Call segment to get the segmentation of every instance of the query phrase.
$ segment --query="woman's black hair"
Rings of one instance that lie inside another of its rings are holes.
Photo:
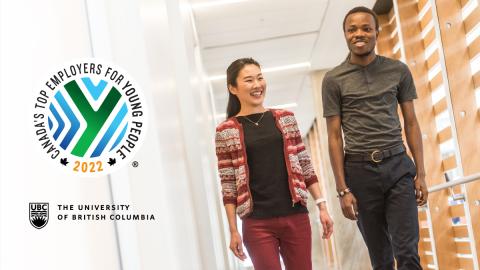
[[[236,87],[237,85],[237,78],[240,72],[244,66],[253,64],[260,68],[260,64],[252,58],[241,58],[232,62],[227,69],[226,72],[227,90],[229,95],[227,107],[226,111],[226,115],[227,119],[238,114],[241,108],[240,102],[237,96],[231,93],[228,89],[229,85]]]
[[[379,30],[379,23],[378,18],[375,12],[372,10],[366,7],[362,6],[358,6],[352,9],[345,15],[342,26],[344,33],[345,31],[345,24],[348,16],[355,13],[366,13],[370,14],[374,18],[375,24],[375,28],[378,34]]]

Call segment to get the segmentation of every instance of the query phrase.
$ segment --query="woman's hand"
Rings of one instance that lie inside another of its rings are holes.
[[[242,239],[238,231],[231,233],[230,245],[229,247],[236,257],[243,261],[244,260],[247,258],[244,252],[243,253]]]
[[[320,212],[320,221],[322,225],[323,233],[322,238],[325,239],[329,239],[333,232],[333,225],[334,223],[329,214],[324,204],[322,204],[319,206]]]

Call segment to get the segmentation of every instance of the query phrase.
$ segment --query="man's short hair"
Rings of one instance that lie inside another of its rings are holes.
[[[352,14],[357,13],[366,13],[370,14],[374,18],[375,24],[375,28],[378,33],[379,31],[379,23],[378,18],[375,12],[372,10],[366,7],[362,6],[358,6],[352,9],[345,15],[342,26],[344,33],[345,31],[345,25],[347,17]]]

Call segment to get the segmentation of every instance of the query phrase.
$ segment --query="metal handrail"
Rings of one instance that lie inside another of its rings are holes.
[[[480,180],[480,173],[479,173],[468,176],[460,178],[456,180],[444,183],[428,188],[429,193],[437,192],[438,191],[449,188],[456,185],[463,184],[475,181]]]

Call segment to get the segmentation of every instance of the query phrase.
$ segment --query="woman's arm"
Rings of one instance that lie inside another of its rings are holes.
[[[330,216],[329,216],[325,201],[322,202],[317,204],[320,214],[320,220],[322,225],[323,233],[322,239],[326,239],[330,238],[330,237],[333,232],[333,222]],[[311,195],[315,201],[318,199],[323,199],[322,193],[318,182],[314,182],[316,183],[309,185],[308,189]]]
[[[297,154],[299,161],[303,174],[305,181],[306,186],[314,200],[320,199],[324,198],[320,189],[317,177],[312,164],[310,156],[307,151],[304,144],[299,131],[295,141],[297,150]],[[328,239],[333,232],[333,222],[328,212],[325,201],[317,204],[320,214],[320,220],[322,225],[323,233],[323,238]],[[295,121],[296,128],[298,131],[298,125],[294,117]]]
[[[231,239],[230,240],[230,248],[236,257],[242,260],[247,259],[243,251],[242,240],[237,228],[236,217],[236,199],[237,193],[236,189],[234,169],[230,154],[225,144],[226,139],[223,135],[220,128],[217,128],[216,133],[215,146],[216,144],[216,152],[218,164],[218,171],[221,182],[223,201],[229,225]]]
[[[236,205],[232,204],[225,204],[225,208],[228,221],[231,239],[230,240],[230,244],[229,248],[234,254],[237,257],[242,261],[246,259],[246,255],[243,251],[242,240],[240,233],[238,232],[236,218]]]

